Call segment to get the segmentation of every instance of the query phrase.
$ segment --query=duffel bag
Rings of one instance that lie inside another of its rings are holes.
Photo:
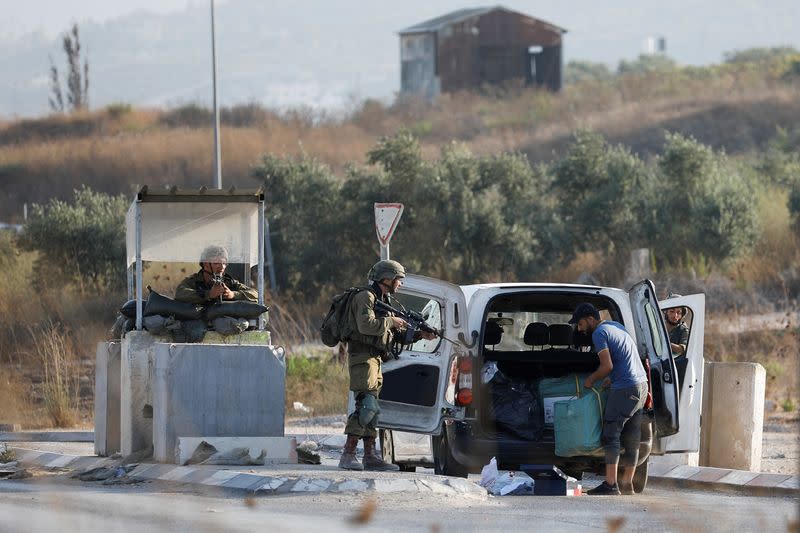
[[[564,401],[559,401],[554,404],[554,419],[555,455],[562,457],[569,457],[595,454],[601,449],[602,421],[603,412],[608,392],[593,388],[586,390],[583,396]]]

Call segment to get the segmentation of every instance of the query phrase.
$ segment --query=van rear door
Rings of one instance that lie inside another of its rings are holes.
[[[440,434],[443,417],[458,418],[463,416],[463,408],[455,406],[453,373],[458,357],[474,355],[461,342],[453,343],[442,338],[434,341],[419,341],[401,353],[398,360],[393,359],[383,364],[383,384],[379,397],[380,412],[378,426],[382,428],[419,433]],[[439,329],[443,329],[443,335],[451,340],[467,339],[468,321],[465,295],[460,287],[443,281],[421,276],[408,275],[405,279],[397,299],[418,302],[419,311],[428,315],[428,323]]]
[[[674,435],[662,438],[657,448],[665,453],[698,452],[700,445],[700,433],[703,390],[704,359],[703,355],[705,300],[705,294],[697,294],[660,301],[661,310],[681,306],[687,307],[691,318],[690,333],[685,355],[675,357],[680,387],[680,431]]]
[[[653,412],[655,420],[655,436],[659,438],[676,434],[679,429],[679,396],[678,381],[675,363],[671,352],[665,323],[655,293],[654,286],[650,280],[643,280],[632,287],[629,291],[629,295],[634,322],[637,346],[641,357],[648,359],[651,369],[651,388],[653,396]]]

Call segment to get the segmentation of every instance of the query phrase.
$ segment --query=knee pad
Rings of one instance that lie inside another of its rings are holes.
[[[359,395],[361,399],[357,399],[357,407],[359,422],[363,427],[376,423],[380,410],[378,404],[377,398],[371,394]]]

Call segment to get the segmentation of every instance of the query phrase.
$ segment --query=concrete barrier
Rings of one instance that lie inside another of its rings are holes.
[[[766,372],[759,363],[736,363],[714,362],[706,364],[704,389],[700,452],[699,462],[701,466],[707,466],[759,472],[761,460]]]
[[[152,435],[152,377],[155,346],[160,339],[143,330],[139,331],[134,330],[127,333],[121,343],[120,427],[120,451],[124,455],[149,448],[153,444]]]
[[[161,462],[174,462],[178,437],[284,437],[285,363],[283,353],[270,346],[245,345],[175,344],[155,344],[153,395],[153,433],[154,459]]]
[[[96,353],[94,413],[95,421],[95,453],[99,456],[108,456],[120,451],[120,415],[121,343],[118,341],[98,343]]]

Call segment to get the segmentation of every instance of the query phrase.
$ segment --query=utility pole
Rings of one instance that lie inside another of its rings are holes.
[[[218,189],[222,189],[221,160],[221,154],[219,134],[220,126],[220,122],[217,95],[217,59],[215,43],[215,17],[214,0],[210,0],[211,14],[212,60],[212,77],[213,99],[214,125],[214,187]]]

